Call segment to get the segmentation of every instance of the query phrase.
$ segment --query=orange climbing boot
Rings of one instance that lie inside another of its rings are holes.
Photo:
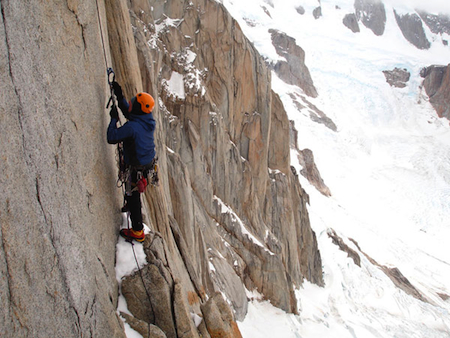
[[[139,231],[136,231],[132,229],[121,229],[120,231],[120,235],[126,239],[128,241],[130,241],[135,240],[139,242],[143,242],[145,239],[145,235],[143,230]]]

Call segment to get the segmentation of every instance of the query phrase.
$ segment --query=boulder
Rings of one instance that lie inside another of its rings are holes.
[[[240,338],[242,337],[235,321],[234,321],[232,313],[230,311],[228,306],[220,293],[216,293],[202,306],[202,310],[207,330],[211,338]]]
[[[173,297],[172,290],[174,285],[172,280],[168,280],[163,276],[168,274],[160,272],[161,265],[159,268],[154,264],[149,264],[142,268],[142,280],[140,271],[131,276],[126,277],[122,282],[122,293],[127,301],[127,307],[134,317],[147,323],[154,324],[163,330],[168,338],[173,337],[177,337],[176,325],[173,310]]]
[[[143,321],[138,319],[137,318],[125,313],[121,312],[120,315],[125,319],[126,323],[130,325],[131,328],[138,332],[144,337],[163,338],[168,338],[165,334],[161,329],[156,326]]]
[[[386,70],[382,72],[386,78],[386,82],[390,84],[389,85],[393,87],[402,88],[406,87],[407,83],[408,82],[410,78],[410,74],[408,70],[397,67],[390,71]]]
[[[348,28],[354,33],[360,32],[360,30],[357,17],[356,16],[354,13],[346,14],[343,20],[343,24]]]
[[[178,280],[174,286],[173,296],[174,300],[173,308],[177,331],[177,338],[199,338],[199,334],[190,314],[190,311],[188,305],[185,300],[185,293],[182,286]],[[229,311],[229,306],[227,306]]]
[[[318,7],[316,7],[313,11],[313,16],[316,20],[320,18],[321,16],[322,18],[322,7],[320,6]]]
[[[303,6],[297,6],[296,9],[297,13],[301,15],[304,15],[305,14],[305,10]]]

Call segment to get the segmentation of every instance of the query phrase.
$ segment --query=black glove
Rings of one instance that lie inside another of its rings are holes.
[[[115,81],[113,81],[111,85],[116,96],[119,102],[123,100],[124,96],[123,97],[123,92],[121,86]]]
[[[114,119],[118,120],[118,113],[117,109],[115,105],[112,105],[111,109],[110,110],[110,115],[112,119]]]

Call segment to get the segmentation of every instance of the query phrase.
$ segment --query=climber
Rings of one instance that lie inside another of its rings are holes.
[[[153,117],[152,111],[154,107],[154,99],[150,94],[143,92],[139,93],[128,103],[124,97],[121,87],[116,81],[112,81],[111,85],[118,102],[118,106],[128,121],[123,126],[117,127],[117,123],[119,120],[118,111],[114,103],[110,111],[111,120],[107,130],[107,140],[109,144],[116,144],[123,141],[123,159],[125,163],[125,201],[122,210],[124,212],[130,211],[131,216],[132,229],[121,229],[120,235],[129,241],[134,240],[139,242],[143,242],[145,238],[143,227],[140,193],[142,193],[147,185],[147,174],[155,165],[155,155],[154,132],[156,123]]]

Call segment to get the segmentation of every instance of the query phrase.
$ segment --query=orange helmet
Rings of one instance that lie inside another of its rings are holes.
[[[136,94],[136,99],[138,103],[139,103],[141,107],[141,111],[144,113],[151,113],[154,107],[155,102],[153,98],[150,94],[143,92]]]

